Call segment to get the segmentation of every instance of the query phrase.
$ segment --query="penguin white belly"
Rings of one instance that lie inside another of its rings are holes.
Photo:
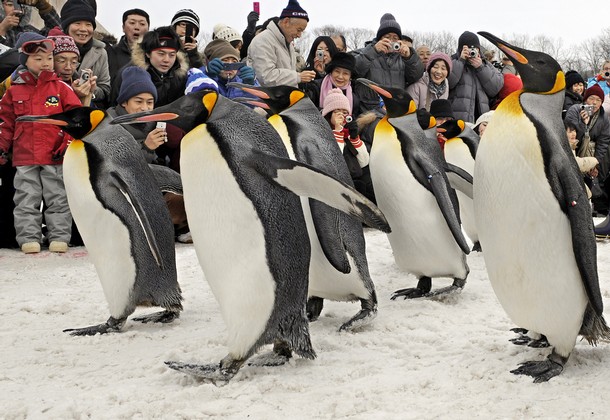
[[[444,152],[446,161],[461,168],[473,176],[475,162],[467,146],[460,138],[450,139],[445,143]],[[460,191],[456,190],[460,208],[460,217],[463,229],[473,243],[478,242],[478,234],[475,222],[473,200],[469,197]]]
[[[242,191],[235,177],[221,153],[215,141],[204,126],[199,126],[190,132],[182,141],[181,159],[182,177],[186,212],[189,218],[189,225],[197,255],[205,276],[219,304],[223,318],[227,326],[229,352],[233,357],[241,358],[249,351],[264,331],[274,305],[276,284],[267,264],[265,232],[252,202]]]
[[[344,274],[334,268],[327,259],[321,247],[315,228],[309,205],[309,197],[300,197],[306,222],[307,229],[311,247],[311,254],[309,270],[309,277],[308,296],[315,296],[338,301],[355,298],[369,298],[369,292],[365,287],[363,282],[351,256],[347,254],[351,269],[350,273]],[[296,156],[293,149],[287,127],[279,115],[274,115],[269,118],[269,121],[280,135],[290,158],[296,160]]]
[[[422,186],[414,177],[403,159],[398,140],[385,137],[375,138],[370,158],[370,167],[377,203],[389,222],[392,232],[388,236],[397,265],[403,270],[411,273],[416,276],[466,278],[467,268],[464,255],[452,235],[433,194]]]
[[[118,318],[125,316],[125,310],[130,304],[130,295],[136,278],[136,266],[131,251],[129,231],[117,215],[105,208],[98,200],[91,185],[89,167],[83,142],[76,140],[69,145],[64,160],[64,181],[70,210],[76,223],[101,282],[105,297],[108,303],[111,316]]]
[[[524,116],[490,126],[478,150],[474,181],[475,215],[490,281],[498,299],[509,316],[517,325],[546,335],[550,342],[561,355],[567,356],[573,347],[581,325],[587,299],[574,255],[569,220],[561,210],[546,178],[540,146],[533,124]],[[518,131],[519,136],[510,135]]]

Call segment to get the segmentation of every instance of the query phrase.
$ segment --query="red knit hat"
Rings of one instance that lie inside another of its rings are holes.
[[[586,89],[586,90],[583,96],[583,102],[587,102],[586,101],[588,97],[593,95],[598,96],[603,102],[605,96],[603,91],[601,87],[597,84],[596,84]]]
[[[508,96],[512,93],[519,90],[523,88],[523,83],[520,77],[510,73],[503,74],[504,80],[504,84],[497,96],[497,102],[499,102]]]
[[[71,36],[67,35],[57,26],[50,30],[48,34],[48,38],[54,41],[55,45],[55,49],[53,51],[53,55],[59,54],[65,52],[70,52],[75,53],[80,58],[80,53],[76,44],[74,40]]]

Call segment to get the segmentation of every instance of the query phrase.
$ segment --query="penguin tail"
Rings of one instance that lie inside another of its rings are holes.
[[[582,325],[579,334],[583,336],[583,338],[587,340],[590,345],[596,346],[599,341],[610,342],[610,330],[603,316],[604,315],[598,315],[588,303],[584,316]]]

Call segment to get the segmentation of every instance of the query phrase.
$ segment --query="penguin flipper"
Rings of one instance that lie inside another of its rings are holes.
[[[344,231],[341,229],[342,217],[339,210],[331,207],[322,202],[313,199],[309,199],[310,210],[315,230],[322,250],[327,259],[335,269],[344,274],[348,274],[351,270],[350,263],[343,243],[339,232]]]
[[[134,192],[120,175],[117,171],[111,171],[110,176],[114,181],[117,187],[125,197],[135,213],[145,235],[149,247],[154,258],[159,268],[164,269],[163,262],[160,250],[155,237],[152,227],[145,210]]]
[[[309,165],[289,159],[272,155],[259,151],[253,151],[249,162],[256,171],[274,183],[297,195],[309,197],[320,201],[351,216],[372,227],[387,233],[392,232],[384,215],[377,206],[353,188],[346,184]]]
[[[470,254],[470,248],[463,235],[459,218],[459,209],[454,203],[450,194],[456,192],[452,191],[450,192],[446,180],[439,171],[429,174],[429,183],[440,209],[455,240],[465,254]]]
[[[457,166],[447,162],[446,171],[447,177],[452,188],[459,191],[463,193],[471,199],[473,199],[473,177],[468,172],[461,168]]]
[[[558,177],[563,196],[564,206],[570,225],[572,237],[572,247],[578,268],[591,306],[597,315],[601,316],[603,312],[603,303],[599,285],[597,265],[597,246],[595,238],[593,223],[586,193],[579,180],[574,176],[571,166],[563,165],[558,172]]]
[[[179,195],[183,195],[183,191],[181,179],[180,174],[172,169],[168,167],[162,165],[154,164],[148,164],[148,165],[152,172],[156,182],[162,192],[168,192]]]

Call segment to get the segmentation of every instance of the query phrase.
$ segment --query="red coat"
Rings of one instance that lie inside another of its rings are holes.
[[[48,71],[42,71],[37,80],[27,69],[17,71],[11,86],[6,92],[0,102],[0,151],[8,152],[12,146],[13,154],[13,166],[62,164],[61,154],[71,137],[57,126],[39,123],[27,122],[16,122],[16,117],[28,115],[49,115],[59,113],[82,105],[72,88],[58,78],[55,73]]]

